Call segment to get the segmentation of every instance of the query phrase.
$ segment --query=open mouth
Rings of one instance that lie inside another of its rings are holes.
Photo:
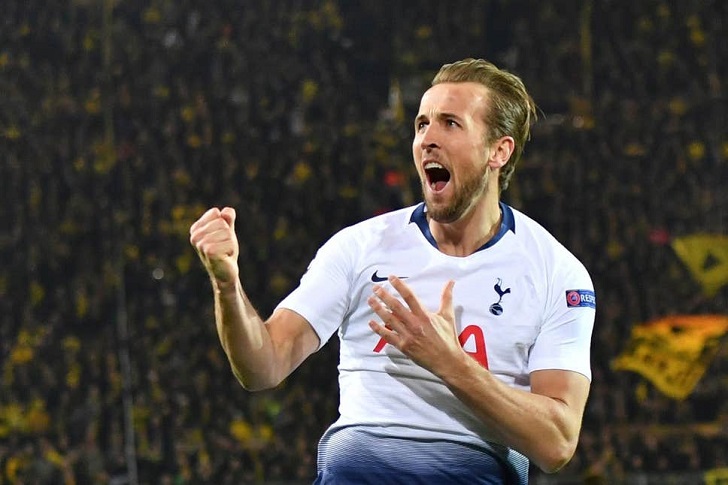
[[[450,180],[450,172],[438,163],[430,163],[425,166],[425,170],[428,186],[435,192],[442,191]]]

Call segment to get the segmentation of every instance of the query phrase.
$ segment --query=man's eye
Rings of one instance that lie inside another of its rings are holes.
[[[451,120],[447,120],[446,122],[448,126],[459,126],[457,122],[455,120],[449,119]]]

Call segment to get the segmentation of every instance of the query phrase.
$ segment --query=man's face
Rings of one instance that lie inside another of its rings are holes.
[[[484,116],[488,101],[488,89],[474,82],[437,84],[429,89],[422,97],[418,114],[415,120],[415,134],[413,142],[413,157],[420,179],[429,217],[439,222],[446,223],[454,222],[464,215],[485,193],[491,169],[488,164],[489,148],[486,144],[486,129]]]

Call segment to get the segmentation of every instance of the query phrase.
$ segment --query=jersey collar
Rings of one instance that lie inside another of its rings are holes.
[[[515,222],[512,210],[508,205],[501,201],[499,201],[500,210],[503,217],[499,230],[495,236],[477,250],[476,252],[489,248],[496,244],[509,230],[515,233]],[[433,247],[438,248],[437,243],[430,230],[426,215],[426,207],[423,201],[414,210],[410,218],[410,223],[415,223],[418,227],[426,239]]]

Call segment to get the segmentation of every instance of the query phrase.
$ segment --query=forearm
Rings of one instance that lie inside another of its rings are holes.
[[[498,379],[490,372],[467,355],[451,368],[449,372],[441,376],[453,394],[472,410],[491,431],[494,439],[526,455],[533,463],[546,472],[555,472],[566,464],[574,454],[581,424],[581,413],[569,407],[567,403],[559,399],[512,388]]]
[[[274,347],[264,321],[259,315],[245,294],[239,281],[229,285],[223,286],[213,282],[216,327],[220,341],[236,377],[244,388],[251,390],[259,390],[275,387],[281,380],[277,375],[277,370]]]

